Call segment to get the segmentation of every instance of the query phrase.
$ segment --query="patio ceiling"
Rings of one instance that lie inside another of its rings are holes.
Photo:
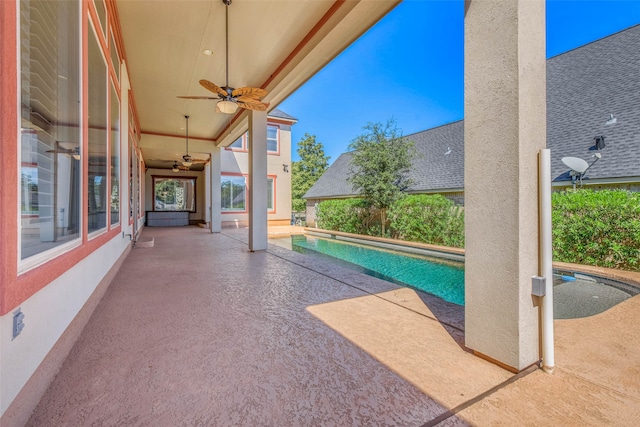
[[[126,55],[126,61],[142,133],[141,147],[148,167],[150,159],[167,160],[179,159],[184,153],[185,115],[189,115],[190,154],[197,158],[214,146],[228,146],[247,128],[248,113],[240,108],[235,115],[215,113],[215,100],[184,100],[176,96],[214,96],[198,84],[199,79],[207,79],[220,86],[225,85],[225,6],[221,0],[195,1],[146,1],[118,0],[117,4]],[[400,0],[261,0],[234,0],[229,7],[229,86],[236,88],[246,86],[261,87],[270,92],[264,100],[274,108],[398,4]],[[325,88],[339,96],[341,91],[348,90],[336,82],[335,86]],[[212,50],[214,55],[208,56],[202,52],[206,49]],[[180,137],[179,141],[166,136]]]

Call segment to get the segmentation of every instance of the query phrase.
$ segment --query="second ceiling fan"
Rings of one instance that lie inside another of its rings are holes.
[[[229,86],[228,81],[229,68],[228,63],[228,8],[233,0],[221,0],[226,7],[225,9],[226,67],[226,79],[225,86],[220,87],[208,80],[204,79],[199,80],[200,85],[217,95],[217,97],[195,96],[178,96],[178,98],[189,99],[208,99],[219,100],[216,105],[216,112],[231,114],[235,113],[238,107],[250,110],[264,111],[268,108],[269,104],[261,101],[269,93],[262,88],[248,87],[234,88]]]

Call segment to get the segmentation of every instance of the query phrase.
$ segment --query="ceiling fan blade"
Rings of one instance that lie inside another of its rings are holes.
[[[216,100],[221,99],[220,97],[216,97],[198,96],[177,96],[177,98],[185,99],[200,100]]]
[[[267,91],[261,88],[247,87],[242,87],[237,89],[233,90],[232,95],[234,97],[238,97],[242,96],[260,99],[268,95]]]
[[[205,79],[203,79],[199,81],[200,85],[207,89],[208,90],[219,95],[223,97],[227,97],[228,95],[226,91],[213,83]]]
[[[239,98],[237,100],[237,104],[242,108],[250,110],[261,111],[265,111],[269,105],[269,103],[264,103],[260,101],[250,98],[240,97],[245,99],[243,100]]]

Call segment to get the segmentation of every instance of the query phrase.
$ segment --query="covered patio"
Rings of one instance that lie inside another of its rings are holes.
[[[224,229],[219,235],[198,227],[144,228],[143,239],[154,239],[154,246],[131,251],[27,425],[385,425],[606,425],[636,425],[640,422],[638,378],[640,331],[625,326],[639,322],[640,297],[636,297],[592,318],[556,321],[557,367],[553,376],[534,368],[515,375],[471,354],[464,344],[464,313],[460,306],[270,244],[267,251],[249,252],[247,229]]]
[[[552,358],[540,354],[540,302],[531,298],[531,277],[540,274],[537,167],[539,150],[545,147],[544,1],[465,1],[465,75],[466,309],[268,244],[266,111],[246,109],[231,115],[216,114],[213,102],[177,98],[211,96],[198,80],[267,90],[264,100],[273,109],[397,4],[397,0],[345,0],[234,2],[230,20],[233,55],[223,60],[225,2],[131,1],[79,1],[71,19],[77,24],[78,68],[76,125],[82,174],[73,175],[79,201],[73,206],[80,219],[72,244],[22,259],[20,200],[21,154],[20,64],[28,64],[21,49],[22,2],[0,2],[2,62],[0,135],[5,143],[0,196],[0,309],[1,341],[0,422],[4,425],[58,425],[306,425],[565,424],[639,424],[638,349],[638,296],[592,318],[556,322],[556,374],[546,375],[536,368],[542,357],[552,369]],[[143,228],[140,241],[154,239],[155,247],[130,249],[144,221],[146,161],[173,163],[187,150],[182,123],[190,115],[193,159],[205,162],[207,228]],[[249,130],[249,229],[221,229],[220,152]],[[79,190],[91,183],[117,190],[117,210],[107,209],[88,220],[94,194]],[[119,119],[118,139],[92,137],[94,130],[107,130],[108,116]],[[101,171],[89,176],[91,147],[100,147]],[[95,99],[105,123],[90,124],[89,102]],[[99,68],[105,76],[97,95],[89,94],[91,79]],[[69,81],[65,75],[51,74],[52,81]],[[46,145],[33,155],[48,153]]]

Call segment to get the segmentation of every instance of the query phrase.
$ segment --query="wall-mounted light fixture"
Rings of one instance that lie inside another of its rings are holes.
[[[288,173],[289,171],[288,169],[289,165],[287,164],[283,164],[283,172]]]

